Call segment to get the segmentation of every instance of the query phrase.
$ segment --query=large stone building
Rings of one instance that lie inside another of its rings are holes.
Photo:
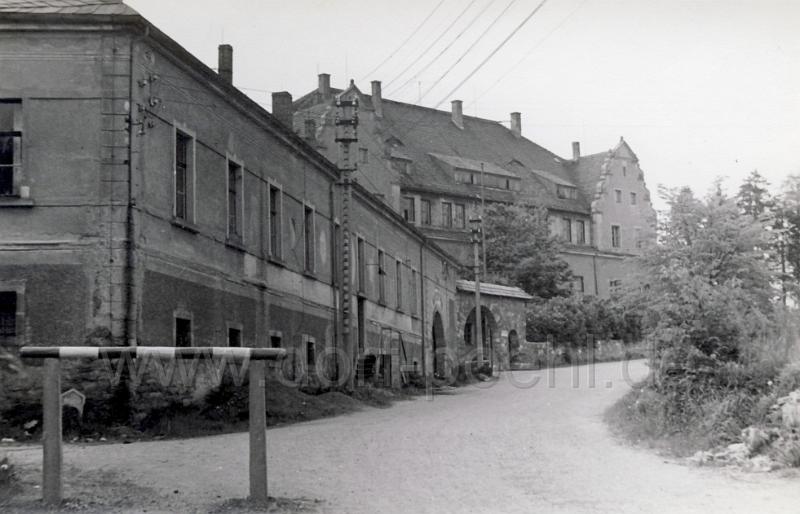
[[[348,221],[352,242],[349,268],[344,265],[342,201],[345,189],[332,147],[326,159],[314,142],[297,134],[278,117],[267,112],[232,85],[232,48],[221,45],[217,74],[125,4],[116,1],[34,0],[25,2],[0,1],[0,253],[0,346],[13,351],[23,345],[74,345],[79,344],[282,347],[290,351],[287,366],[298,380],[326,373],[338,379],[345,364],[396,386],[413,373],[448,375],[474,353],[475,341],[463,337],[458,298],[459,261],[359,182],[352,186]],[[507,337],[524,338],[524,296],[514,289],[508,315],[489,327],[488,338],[508,363]],[[273,100],[277,110],[289,95],[277,92]],[[344,289],[343,273],[349,273],[350,292]],[[342,307],[347,294],[352,308],[346,313]],[[344,362],[331,357],[344,351]]]
[[[361,118],[357,179],[418,228],[466,265],[472,258],[469,242],[469,219],[480,215],[481,202],[526,202],[547,207],[552,231],[564,241],[563,257],[569,264],[576,278],[574,286],[577,292],[607,297],[626,275],[622,260],[654,241],[656,216],[638,159],[627,143],[621,140],[613,150],[583,157],[578,143],[573,143],[572,158],[563,158],[523,137],[521,113],[511,113],[509,129],[495,121],[464,115],[461,101],[453,100],[451,112],[442,111],[383,98],[380,81],[372,81],[371,94],[364,94],[353,82],[344,90],[332,88],[328,73],[318,76],[318,88],[294,102],[294,128],[315,144],[320,151],[332,158],[336,151],[332,141],[336,100],[358,98]]]

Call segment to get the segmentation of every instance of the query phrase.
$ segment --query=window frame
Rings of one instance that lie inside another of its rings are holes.
[[[442,227],[447,228],[453,228],[453,203],[449,201],[442,201]],[[446,216],[446,205],[449,208]]]
[[[302,334],[302,340],[304,347],[305,353],[305,357],[304,361],[306,366],[306,370],[309,371],[316,368],[317,360],[316,338],[307,334]]]
[[[173,346],[177,348],[182,347],[191,347],[195,346],[194,328],[194,321],[192,313],[188,311],[180,309],[176,309],[173,313],[173,338],[172,336]],[[184,320],[189,322],[189,346],[178,346],[178,320]]]
[[[577,236],[576,240],[576,244],[582,245],[586,245],[586,224],[585,220],[575,220],[576,225],[581,230],[576,230],[576,234]]]
[[[431,200],[427,199],[420,199],[420,226],[432,226],[432,204]]]
[[[633,205],[637,205],[637,193],[635,192],[630,192],[630,204]]]
[[[395,279],[396,291],[396,303],[398,311],[403,311],[403,303],[402,280],[402,273],[403,261],[399,258],[395,259],[396,264],[395,269],[396,275]]]
[[[411,307],[411,316],[418,316],[418,296],[417,279],[418,273],[416,269],[412,267],[411,270],[411,295],[410,299]]]
[[[0,292],[15,293],[15,334],[12,336],[0,336],[0,347],[13,348],[18,348],[29,343],[29,337],[28,328],[26,322],[27,314],[26,303],[26,284],[25,280],[10,280],[8,281],[0,281]]]
[[[562,217],[562,236],[566,242],[571,243],[573,242],[572,226],[572,222],[571,218],[567,217]]]
[[[386,305],[386,283],[385,279],[387,274],[385,268],[385,254],[384,249],[378,248],[377,252],[378,282],[379,288],[378,303],[382,305]]]
[[[462,203],[454,203],[453,220],[453,225],[455,228],[459,228],[463,229],[466,228],[466,204]],[[459,209],[460,211],[460,217],[459,214]]]
[[[403,202],[402,211],[403,216],[406,222],[413,224],[416,224],[416,201],[415,197],[406,195],[401,197]],[[405,205],[407,201],[408,205]]]
[[[283,189],[281,185],[268,179],[267,184],[267,215],[268,219],[267,228],[267,253],[269,257],[275,260],[282,261],[283,257],[283,203]],[[276,193],[275,198],[278,204],[277,209],[273,209],[273,191]]]
[[[173,156],[172,160],[173,172],[173,176],[172,215],[174,219],[194,224],[196,219],[196,133],[183,124],[173,121]],[[185,212],[181,217],[178,212],[178,187],[177,183],[178,173],[178,141],[181,136],[188,140],[186,170],[184,202]]]
[[[20,198],[20,187],[24,181],[23,173],[24,175],[23,161],[24,145],[23,138],[24,134],[23,127],[23,102],[22,98],[0,98],[0,104],[13,105],[17,106],[12,111],[12,123],[11,130],[4,130],[0,127],[0,137],[7,137],[11,138],[12,152],[12,164],[2,166],[11,168],[10,185],[10,189],[6,192],[0,192],[0,198]]]
[[[313,205],[303,202],[303,240],[304,262],[304,272],[312,274],[316,272],[317,250],[316,252],[316,210]],[[311,232],[309,235],[309,218],[311,223]]]
[[[612,248],[621,248],[621,229],[620,225],[611,225],[611,242]]]
[[[356,243],[355,247],[356,255],[355,262],[356,260],[356,280],[357,278],[356,290],[358,293],[365,294],[366,290],[366,239],[356,234]]]
[[[622,203],[622,190],[620,189],[614,189],[615,199],[615,203],[620,204]]]
[[[244,186],[245,166],[242,160],[231,154],[226,154],[226,161],[225,180],[226,186],[225,190],[226,204],[226,234],[228,241],[243,244],[245,239],[245,213]],[[237,216],[231,217],[231,209],[230,200],[232,191],[230,181],[232,164],[235,165],[237,170],[233,192],[239,203],[235,208],[234,212]],[[236,232],[231,234],[231,222],[232,218],[236,223]]]

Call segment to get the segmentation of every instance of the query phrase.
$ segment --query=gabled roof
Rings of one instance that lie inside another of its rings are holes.
[[[518,287],[514,287],[488,283],[481,283],[480,288],[481,294],[526,300],[532,300],[533,297]],[[476,288],[475,282],[466,280],[456,280],[456,290],[474,293]]]
[[[20,13],[51,14],[78,14],[101,15],[138,15],[139,13],[119,0],[0,0],[0,12],[9,13],[15,12]]]

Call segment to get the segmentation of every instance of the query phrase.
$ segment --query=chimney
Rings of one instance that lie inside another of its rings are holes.
[[[372,103],[377,117],[383,117],[382,102],[382,92],[381,81],[375,80],[371,82],[372,88]]]
[[[232,84],[233,80],[233,49],[231,45],[227,44],[221,44],[218,48],[218,74],[228,83]]]
[[[581,153],[580,150],[580,142],[575,141],[577,142],[572,142],[572,146],[573,160],[578,161],[580,158]]]
[[[272,115],[287,127],[291,129],[293,126],[293,112],[292,97],[290,93],[284,91],[282,92],[276,92],[272,93]]]
[[[459,128],[463,130],[464,127],[463,120],[462,100],[454,100],[451,102],[452,108],[452,120],[455,125]]]
[[[331,96],[330,83],[330,74],[324,73],[318,75],[318,92],[322,97],[324,101],[329,100]]]
[[[521,138],[521,114],[518,112],[513,112],[509,115],[511,116],[510,129],[516,138]]]

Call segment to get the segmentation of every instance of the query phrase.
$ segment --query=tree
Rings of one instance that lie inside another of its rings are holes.
[[[485,234],[485,256],[488,279],[503,283],[517,286],[534,296],[545,298],[569,295],[572,278],[568,265],[559,254],[561,247],[559,241],[550,234],[547,210],[545,208],[518,204],[494,204],[486,208],[483,223]]]
[[[795,288],[800,281],[800,175],[790,175],[783,183],[780,194],[775,203],[775,226],[778,239],[778,257],[780,264],[782,283],[785,289]]]
[[[693,373],[739,359],[749,344],[767,332],[773,318],[775,301],[774,276],[762,250],[768,233],[763,222],[742,211],[735,201],[724,196],[720,188],[703,200],[696,198],[688,188],[664,191],[669,210],[662,227],[660,244],[649,249],[634,261],[638,270],[638,287],[627,292],[626,300],[629,305],[641,309],[645,325],[645,334],[657,344],[656,366],[662,365],[660,379],[668,380],[677,374]]]
[[[754,169],[740,186],[737,196],[737,203],[744,213],[749,215],[756,219],[761,217],[769,213],[774,204],[768,189],[769,184],[764,177],[760,175],[758,171]]]

